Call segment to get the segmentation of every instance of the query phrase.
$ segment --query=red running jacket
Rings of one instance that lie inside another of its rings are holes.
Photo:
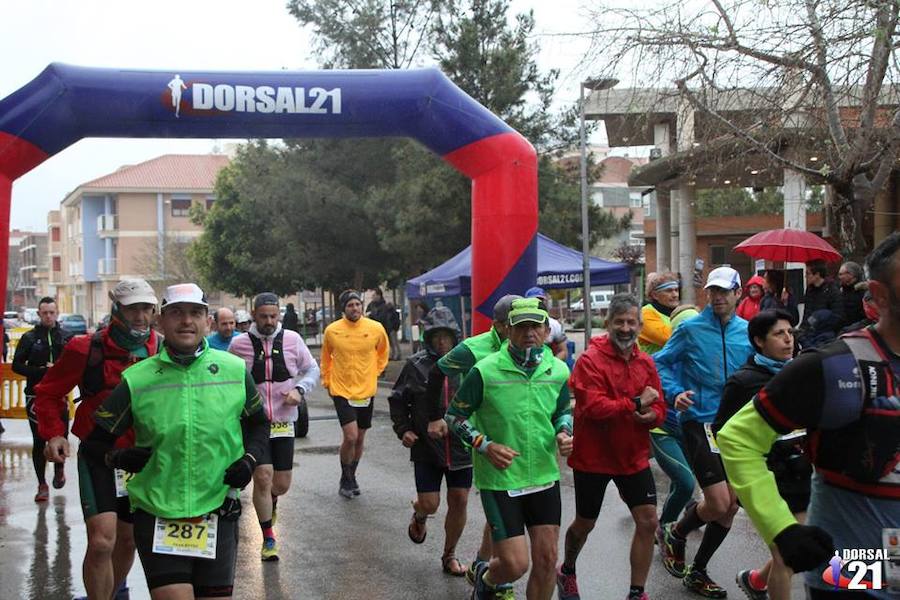
[[[68,393],[77,386],[81,386],[90,351],[92,333],[74,337],[66,345],[61,356],[47,372],[35,389],[36,393],[34,408],[38,421],[38,433],[45,441],[57,436],[66,437],[66,428],[61,416],[65,413]],[[94,429],[93,413],[102,402],[121,381],[121,372],[139,360],[134,355],[115,344],[108,334],[108,329],[104,329],[100,335],[103,346],[103,387],[96,395],[84,396],[84,389],[77,405],[72,432],[82,440],[86,439]],[[148,355],[156,354],[159,337],[152,329],[146,344]],[[130,430],[117,440],[116,447],[129,447],[133,445],[134,433]]]
[[[635,345],[628,361],[622,358],[607,336],[592,338],[589,348],[576,362],[570,381],[575,396],[574,417],[574,449],[567,462],[571,468],[585,472],[614,475],[627,475],[639,472],[649,467],[650,443],[649,431],[663,423],[666,410],[659,377],[653,359]],[[635,406],[633,398],[640,395],[647,385],[659,391],[659,400],[650,406],[657,416],[653,423],[643,424],[634,419]]]

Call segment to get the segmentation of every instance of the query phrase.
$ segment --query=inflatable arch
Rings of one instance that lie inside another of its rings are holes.
[[[537,198],[537,165],[535,151],[529,142],[435,69],[288,72],[186,72],[88,68],[51,63],[38,77],[0,102],[0,272],[7,272],[12,181],[84,137],[225,138],[355,137],[405,136],[418,140],[472,180],[472,294],[475,313],[472,326],[476,332],[488,329],[494,301],[506,293],[520,293],[535,282],[536,270]],[[6,296],[6,277],[0,277],[0,304]]]

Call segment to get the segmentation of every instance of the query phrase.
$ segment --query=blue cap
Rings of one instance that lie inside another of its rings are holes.
[[[534,297],[542,298],[546,298],[547,295],[544,289],[538,286],[536,286],[527,290],[524,295],[525,298],[536,298]]]

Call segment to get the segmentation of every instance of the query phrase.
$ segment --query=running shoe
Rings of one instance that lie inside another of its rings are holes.
[[[636,595],[631,594],[627,595],[625,600],[649,600],[649,595],[645,592],[640,593],[642,594]]]
[[[66,478],[64,468],[64,466],[58,464],[54,466],[54,477],[52,483],[54,489],[59,489],[63,488],[66,482]]]
[[[664,568],[674,577],[681,578],[685,577],[685,563],[684,559],[685,551],[685,541],[677,539],[672,532],[674,524],[670,523],[662,528],[657,528],[656,535],[658,545]]]
[[[508,584],[502,586],[498,586],[494,592],[493,597],[494,600],[515,600],[515,594],[512,585]]]
[[[466,572],[465,577],[468,583],[474,586],[476,579],[475,580],[476,575],[475,575],[478,565],[482,564],[486,564],[488,562],[481,559],[476,556],[476,557],[469,566]]]
[[[124,581],[116,592],[114,596],[114,600],[130,600],[130,593],[129,589],[127,585],[127,581]]]
[[[38,485],[38,490],[34,498],[34,502],[47,502],[49,499],[49,488],[46,483]]]
[[[473,591],[471,596],[471,600],[495,600],[494,590],[489,589],[483,578],[484,573],[488,570],[488,562],[479,562],[475,570],[475,581]]]
[[[340,480],[339,487],[339,495],[347,499],[352,499],[354,495],[351,482],[349,480],[342,476]]]
[[[359,496],[361,493],[359,485],[354,474],[351,477],[350,482],[350,488],[354,496]]]
[[[580,596],[577,583],[576,575],[562,573],[561,566],[557,568],[556,577],[556,585],[558,592],[558,600],[580,600]]]
[[[751,570],[743,570],[736,574],[736,582],[738,586],[746,595],[751,600],[768,600],[767,590],[765,589],[760,590],[754,587],[751,582]]]
[[[264,539],[261,551],[261,560],[266,562],[271,561],[279,561],[277,543],[275,538],[264,538]]]
[[[682,582],[687,589],[708,598],[726,598],[728,594],[726,590],[711,580],[705,570],[697,569],[692,566],[687,569]]]

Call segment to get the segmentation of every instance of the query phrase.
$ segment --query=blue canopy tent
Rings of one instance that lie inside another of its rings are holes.
[[[435,298],[453,296],[469,296],[471,287],[471,245],[442,264],[419,276],[407,280],[405,289],[408,299]],[[546,289],[580,288],[583,282],[582,253],[558,243],[538,232],[537,239],[537,277],[536,284]],[[630,279],[630,269],[628,265],[604,260],[596,257],[590,257],[591,286],[595,286],[628,283]]]

